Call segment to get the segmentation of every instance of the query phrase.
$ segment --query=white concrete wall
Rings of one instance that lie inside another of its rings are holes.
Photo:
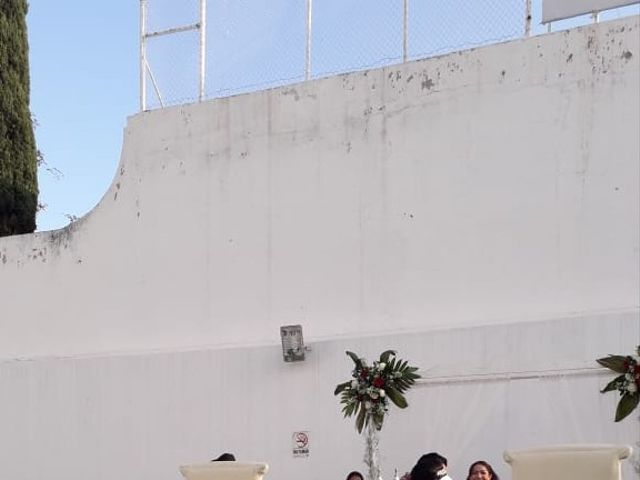
[[[3,357],[75,354],[202,345],[253,344],[277,341],[279,325],[304,322],[313,338],[504,321],[638,307],[638,253],[639,62],[637,17],[626,21],[520,41],[369,72],[349,74],[300,85],[133,116],[125,132],[122,161],[111,189],[93,212],[65,230],[1,240],[0,288],[4,309],[0,347]]]
[[[122,161],[112,186],[94,212],[64,230],[0,240],[0,359],[0,464],[7,479],[177,479],[176,463],[205,459],[222,450],[234,450],[242,457],[271,462],[274,480],[339,478],[360,464],[361,441],[341,418],[332,386],[348,375],[350,366],[342,351],[350,348],[370,356],[385,348],[394,348],[433,375],[499,370],[508,362],[508,371],[584,367],[603,354],[629,352],[638,343],[640,92],[638,17],[379,70],[350,74],[291,87],[132,116],[125,133]],[[499,464],[501,449],[543,443],[586,441],[634,442],[638,422],[615,425],[609,420],[617,398],[596,393],[608,377],[596,374],[506,382],[426,384],[411,394],[411,411],[394,413],[384,432],[386,466],[406,469],[424,450],[439,449],[451,456],[458,479],[469,461],[483,456]],[[314,349],[307,363],[286,366],[280,359],[278,326],[301,322]],[[290,458],[289,435],[298,428],[312,431],[313,455],[307,460]]]

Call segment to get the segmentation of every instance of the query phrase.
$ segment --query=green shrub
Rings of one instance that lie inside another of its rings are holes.
[[[33,232],[36,226],[35,221],[38,191],[37,180],[37,161],[35,141],[29,105],[29,74],[26,17],[28,6],[26,0],[0,0],[0,236]]]

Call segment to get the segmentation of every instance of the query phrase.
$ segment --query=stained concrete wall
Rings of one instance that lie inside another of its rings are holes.
[[[202,345],[257,344],[277,340],[279,325],[304,322],[314,338],[504,321],[638,307],[638,163],[639,149],[638,33],[635,19],[410,63],[402,66],[352,74],[200,104],[132,116],[125,131],[122,159],[113,185],[96,209],[65,230],[1,240],[0,288],[4,307],[0,348],[3,357],[75,354]]]
[[[265,459],[274,464],[273,478],[337,478],[360,458],[360,441],[340,418],[331,387],[349,373],[343,349],[362,350],[369,358],[380,348],[396,348],[425,369],[442,362],[446,377],[467,371],[534,370],[544,365],[566,371],[607,353],[628,352],[638,343],[640,92],[638,17],[372,71],[355,73],[279,89],[135,115],[125,130],[122,160],[112,186],[96,209],[66,229],[0,240],[1,337],[3,401],[2,466],[15,478],[83,478],[95,468],[94,478],[176,479],[174,465],[234,447],[244,458]],[[605,377],[581,375],[546,385],[504,382],[501,391],[470,383],[434,391],[426,385],[418,390],[404,429],[389,423],[387,460],[405,469],[420,452],[439,447],[456,455],[462,478],[465,463],[481,455],[498,462],[502,448],[563,441],[635,441],[635,423],[616,429],[607,417],[616,399],[596,394]],[[279,325],[302,322],[307,339],[318,347],[309,363],[285,366],[279,357]],[[290,458],[289,434],[307,425],[317,436],[317,451],[308,461]],[[575,390],[588,406],[554,434],[554,427],[576,402]],[[550,408],[541,410],[534,400],[538,387],[547,388]],[[461,415],[458,407],[468,405],[478,393],[489,397]],[[484,423],[462,435],[476,414]],[[495,440],[488,442],[481,432],[495,429]]]

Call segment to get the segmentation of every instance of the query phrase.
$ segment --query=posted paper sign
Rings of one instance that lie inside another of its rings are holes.
[[[309,431],[298,431],[293,433],[292,438],[292,449],[294,457],[309,457]]]

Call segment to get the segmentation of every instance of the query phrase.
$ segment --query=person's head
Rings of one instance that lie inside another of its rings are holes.
[[[428,465],[442,464],[447,467],[448,463],[446,458],[436,452],[431,452],[421,456],[416,464],[430,464]]]
[[[234,461],[236,460],[234,455],[230,453],[224,453],[215,459],[211,460],[212,462],[223,461]]]
[[[410,474],[411,480],[443,480],[449,478],[447,474],[447,459],[436,452],[432,452],[422,456],[413,468]]]
[[[362,474],[360,472],[356,471],[352,471],[347,475],[346,480],[364,480],[364,478]]]
[[[499,476],[495,472],[489,463],[481,460],[476,462],[472,463],[469,469],[467,480],[499,480]]]

